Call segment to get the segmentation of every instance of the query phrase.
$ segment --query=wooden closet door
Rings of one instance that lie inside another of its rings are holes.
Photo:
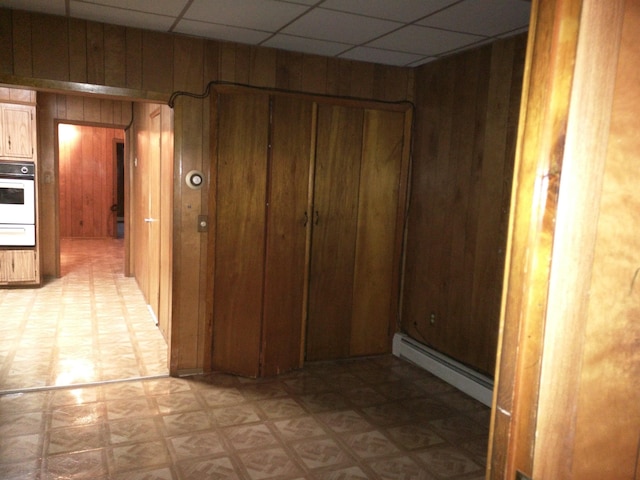
[[[261,334],[265,238],[265,212],[269,118],[269,99],[268,95],[246,94],[230,95],[220,94],[218,98],[217,130],[214,135],[217,142],[217,173],[213,321],[213,368],[248,376],[257,376],[259,372],[259,358]]]
[[[312,246],[311,250],[307,340],[306,360],[339,358],[348,356],[350,348],[350,332],[355,254],[360,164],[362,145],[363,109],[324,105],[318,107]]]
[[[391,348],[391,336],[398,306],[399,284],[399,259],[400,255],[398,230],[404,225],[397,223],[398,216],[400,177],[403,156],[404,112],[376,110],[366,110],[364,120],[363,147],[358,202],[358,211],[353,300],[350,339],[350,356],[389,353]]]
[[[261,375],[273,375],[302,366],[302,331],[305,295],[307,232],[310,226],[308,208],[309,186],[309,167],[312,148],[313,104],[308,100],[294,97],[274,96],[272,100],[271,151],[269,170],[269,192],[265,268],[265,278]]]

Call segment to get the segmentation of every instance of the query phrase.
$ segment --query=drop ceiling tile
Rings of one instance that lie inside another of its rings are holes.
[[[277,0],[275,1],[279,1],[283,3],[287,3],[300,4],[310,6],[316,5],[320,1],[318,0]]]
[[[338,56],[341,58],[390,65],[401,66],[405,66],[413,62],[416,62],[424,58],[422,55],[395,52],[387,50],[365,47],[356,47]]]
[[[201,37],[254,45],[263,41],[271,35],[271,33],[237,27],[216,24],[191,20],[181,20],[173,30],[174,32]]]
[[[459,0],[431,0],[429,1],[421,0],[326,0],[321,5],[322,8],[335,10],[386,19],[404,22],[412,22],[448,6]]]
[[[349,45],[321,40],[311,39],[283,34],[277,34],[261,44],[264,46],[286,50],[295,51],[319,55],[330,56],[334,56],[344,51],[350,47]]]
[[[409,25],[397,31],[369,43],[367,46],[421,55],[436,56],[454,50],[474,44],[485,39],[485,37],[445,31],[413,25]]]
[[[272,32],[276,31],[308,10],[306,6],[270,0],[195,0],[184,15],[184,19],[194,20]]]
[[[425,57],[425,58],[407,65],[409,67],[416,67],[438,60],[438,57]]]
[[[125,9],[141,12],[153,13],[166,16],[178,16],[187,4],[187,0],[82,0],[83,3],[88,3]],[[72,3],[77,3],[72,0]]]
[[[70,5],[70,14],[72,17],[79,18],[117,25],[146,29],[161,31],[168,31],[174,22],[174,17],[160,15],[149,13],[144,13],[112,7],[103,6],[94,4],[72,1]]]
[[[496,36],[528,25],[529,21],[531,3],[525,0],[466,0],[418,22],[419,25],[431,26],[451,30],[489,36]]]
[[[401,26],[399,23],[367,17],[321,9],[314,9],[282,30],[282,33],[324,40],[335,41],[340,43],[359,44],[370,40]]]
[[[48,14],[59,15],[65,15],[66,12],[65,7],[65,0],[21,0],[19,3],[14,0],[0,0],[0,7],[7,8],[31,11],[35,11]]]

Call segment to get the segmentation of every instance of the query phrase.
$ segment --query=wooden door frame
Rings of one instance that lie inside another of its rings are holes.
[[[533,0],[515,167],[504,287],[487,471],[487,479],[514,479],[517,471],[536,478],[566,478],[573,453],[571,433],[576,421],[575,405],[586,324],[585,317],[596,233],[596,221],[605,161],[624,0]],[[551,372],[556,372],[556,382],[540,381]]]

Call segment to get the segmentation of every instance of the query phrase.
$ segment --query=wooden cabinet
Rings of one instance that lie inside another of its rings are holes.
[[[11,161],[37,161],[35,115],[35,92],[26,90],[4,88],[0,88],[0,105],[0,159]],[[36,247],[0,249],[0,286],[32,286],[39,285],[41,281],[39,246],[39,230],[36,224]],[[36,183],[35,187],[36,223],[38,216],[38,208],[37,204],[38,188]],[[12,101],[25,103],[7,103]]]
[[[216,370],[251,376],[271,375],[300,367],[305,359],[315,360],[388,352],[396,319],[401,238],[403,207],[406,151],[404,138],[406,113],[400,109],[387,110],[354,105],[338,105],[305,97],[259,93],[218,93],[212,119],[214,160],[209,208],[215,218],[209,241],[213,345],[212,366]]]
[[[25,284],[39,283],[39,267],[37,254],[35,249],[27,249],[23,250],[0,250],[0,285],[20,284],[27,283]]]
[[[8,104],[0,104],[0,134],[2,141],[0,148],[0,158],[17,159],[22,160],[34,158],[35,130],[33,124],[35,117],[35,107],[30,105]]]

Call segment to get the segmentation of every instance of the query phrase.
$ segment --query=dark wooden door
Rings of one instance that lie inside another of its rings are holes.
[[[272,100],[271,150],[269,172],[269,186],[266,240],[263,331],[262,346],[262,375],[271,375],[302,366],[302,341],[307,271],[306,259],[307,233],[310,227],[309,190],[309,168],[313,142],[313,105],[311,101],[299,98],[275,95]]]
[[[309,297],[306,348],[306,359],[311,360],[347,357],[350,350],[351,318],[356,241],[358,196],[360,173],[360,162],[362,151],[363,109],[319,104],[318,113],[314,193],[313,230],[311,246]]]
[[[258,376],[261,339],[265,240],[265,210],[267,179],[269,116],[269,96],[256,94],[234,95],[220,94],[217,98],[217,122],[214,135],[217,146],[216,169],[217,173],[216,208],[213,308],[213,348],[212,357],[214,369],[250,376]]]
[[[403,227],[402,222],[398,223],[399,205],[400,180],[404,145],[404,112],[369,109],[365,111],[363,131],[363,147],[359,185],[357,231],[354,268],[353,297],[350,338],[350,356],[389,353],[398,305],[399,283],[400,234]]]

